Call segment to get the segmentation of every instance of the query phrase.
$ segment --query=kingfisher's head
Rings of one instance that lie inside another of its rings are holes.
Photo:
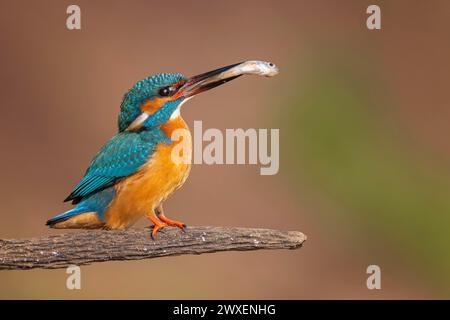
[[[127,92],[122,102],[118,121],[119,131],[133,131],[145,128],[157,127],[166,123],[179,115],[181,105],[192,97],[200,93],[218,86],[236,78],[244,74],[254,74],[268,76],[272,76],[278,73],[277,67],[272,63],[260,61],[248,61],[241,63],[235,64],[221,68],[188,78],[179,73],[164,73],[155,75],[144,79],[138,82]]]

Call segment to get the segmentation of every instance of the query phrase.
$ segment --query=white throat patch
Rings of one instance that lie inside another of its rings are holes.
[[[192,98],[193,97],[189,97],[185,99],[179,104],[179,105],[175,111],[174,111],[170,117],[170,121],[171,120],[178,118],[181,114],[181,106],[186,102]]]

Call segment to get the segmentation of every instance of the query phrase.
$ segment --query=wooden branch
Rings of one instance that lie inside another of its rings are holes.
[[[119,260],[137,260],[176,255],[209,253],[221,251],[240,251],[264,249],[295,249],[301,247],[306,238],[305,234],[295,231],[284,231],[260,229],[213,227],[188,227],[185,232],[172,228],[165,229],[159,232],[155,240],[150,239],[150,229],[132,229],[121,231],[92,230],[61,234],[29,239],[22,239],[0,240],[0,270],[10,270],[40,268],[62,268],[72,265],[84,265],[96,262]]]

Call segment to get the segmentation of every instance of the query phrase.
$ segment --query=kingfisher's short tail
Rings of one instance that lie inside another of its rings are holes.
[[[49,227],[54,228],[100,228],[105,225],[98,217],[97,213],[83,206],[77,206],[77,207],[49,219],[46,223]]]
[[[46,225],[50,226],[50,227],[56,224],[67,220],[72,217],[89,211],[89,210],[83,207],[75,207],[75,208],[55,216],[50,219],[46,222]]]

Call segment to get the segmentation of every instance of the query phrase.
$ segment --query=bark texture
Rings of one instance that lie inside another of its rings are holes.
[[[172,228],[165,229],[159,232],[155,240],[150,239],[150,229],[132,229],[121,231],[92,230],[54,235],[37,238],[0,240],[0,270],[11,270],[41,268],[64,268],[70,265],[84,265],[99,262],[123,260],[135,260],[187,254],[199,254],[223,251],[240,251],[266,249],[295,249],[300,248],[306,239],[305,235],[297,231],[284,231],[264,229],[216,227],[204,226],[202,227],[188,227],[185,232]]]

